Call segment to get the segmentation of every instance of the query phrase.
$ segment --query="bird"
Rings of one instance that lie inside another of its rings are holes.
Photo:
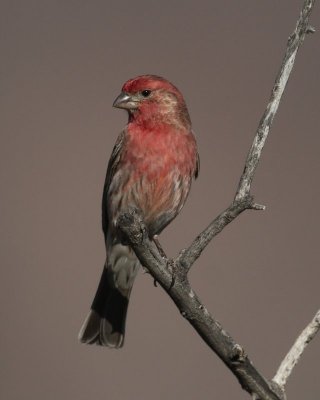
[[[151,240],[158,234],[178,215],[186,201],[193,179],[197,178],[199,171],[199,156],[188,110],[184,99],[178,88],[164,78],[154,75],[141,75],[125,82],[119,95],[114,101],[113,106],[128,111],[128,123],[116,140],[108,165],[102,197],[102,227],[105,239],[106,259],[98,287],[88,315],[83,324],[79,334],[80,343],[94,344],[111,348],[122,348],[124,341],[126,318],[129,300],[133,284],[140,266],[140,262],[131,248],[123,239],[117,224],[119,216],[131,208],[139,209]]]

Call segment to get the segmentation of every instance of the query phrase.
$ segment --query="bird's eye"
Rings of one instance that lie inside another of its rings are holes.
[[[147,97],[151,94],[151,90],[143,90],[141,93],[143,97]]]

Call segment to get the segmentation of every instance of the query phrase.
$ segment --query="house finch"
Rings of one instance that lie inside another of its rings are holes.
[[[192,179],[198,175],[199,161],[195,139],[191,127],[191,122],[183,96],[175,86],[161,77],[150,75],[143,75],[130,80],[123,85],[121,94],[117,98],[112,106],[127,110],[129,115],[128,124],[116,141],[108,166],[102,199],[102,223],[106,246],[107,257],[98,288],[89,313],[79,333],[79,338],[81,342],[118,348],[122,346],[124,341],[125,323],[130,293],[140,264],[132,249],[121,241],[121,235],[117,227],[117,220],[120,214],[133,207],[140,211],[148,230],[150,238],[159,233],[175,218],[183,206],[189,192]]]

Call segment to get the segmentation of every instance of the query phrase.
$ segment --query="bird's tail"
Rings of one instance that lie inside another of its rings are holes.
[[[99,285],[89,313],[79,333],[79,340],[84,343],[101,345],[116,348],[122,347],[124,342],[125,326],[126,317],[129,299],[133,283],[137,273],[140,264],[134,253],[128,246],[124,246],[120,244],[115,244],[109,249],[107,262],[103,270]]]

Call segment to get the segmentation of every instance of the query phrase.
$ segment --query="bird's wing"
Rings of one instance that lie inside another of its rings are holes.
[[[107,237],[108,225],[109,225],[108,216],[108,205],[107,201],[108,195],[108,190],[113,177],[117,169],[120,160],[121,154],[121,150],[122,150],[125,138],[125,130],[120,133],[117,139],[110,158],[108,165],[105,181],[103,192],[102,205],[102,226],[105,237]]]

